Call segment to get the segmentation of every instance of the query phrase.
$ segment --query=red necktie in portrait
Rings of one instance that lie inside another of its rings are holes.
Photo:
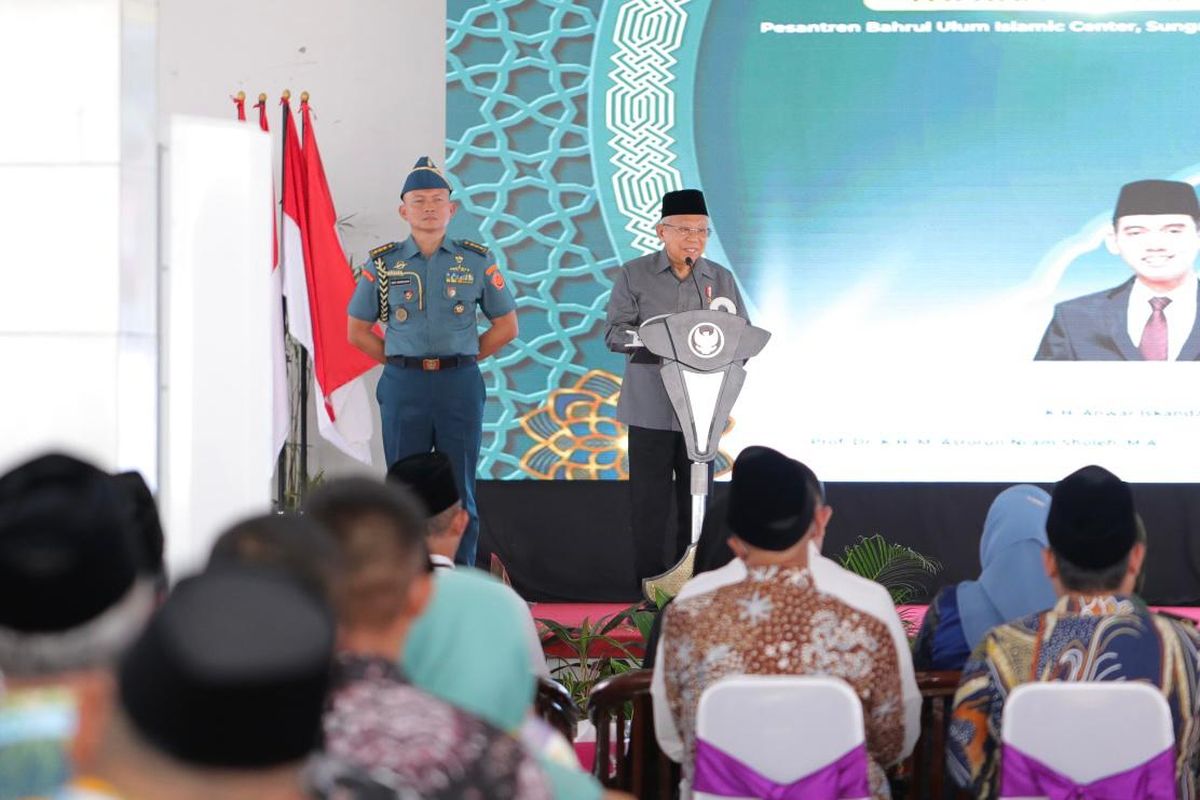
[[[1168,297],[1154,297],[1149,300],[1152,310],[1149,318],[1144,328],[1139,348],[1145,360],[1167,360],[1167,322],[1164,311],[1165,307],[1172,301]]]

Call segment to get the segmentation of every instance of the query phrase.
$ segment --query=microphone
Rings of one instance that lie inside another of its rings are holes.
[[[692,257],[689,256],[685,257],[685,262],[689,267],[690,274],[700,302],[700,307],[702,310],[706,308],[706,304],[703,293],[699,286],[695,276],[695,263]]]

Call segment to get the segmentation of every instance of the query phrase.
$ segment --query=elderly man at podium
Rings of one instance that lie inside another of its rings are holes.
[[[662,573],[682,556],[691,541],[690,464],[684,438],[659,373],[661,360],[640,346],[637,327],[651,318],[665,314],[706,309],[727,310],[749,320],[731,270],[704,257],[705,248],[711,229],[704,196],[699,190],[685,189],[664,194],[656,232],[663,245],[662,250],[624,263],[617,272],[607,308],[606,343],[611,350],[626,354],[626,365],[616,417],[628,426],[628,447],[631,520],[637,577],[641,579]],[[670,553],[665,546],[672,496],[677,510],[676,523],[670,537]]]

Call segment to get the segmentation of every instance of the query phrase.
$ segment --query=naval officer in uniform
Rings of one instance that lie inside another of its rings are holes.
[[[445,232],[458,206],[451,200],[449,183],[428,157],[420,158],[403,185],[399,213],[412,229],[408,239],[375,247],[363,269],[348,308],[350,342],[385,366],[376,393],[381,412],[383,440],[387,465],[417,453],[442,452],[450,459],[460,496],[470,518],[454,561],[473,566],[479,530],[475,493],[475,477],[480,449],[485,388],[477,361],[492,355],[518,334],[515,300],[492,254],[485,246],[469,240],[448,240]],[[480,335],[477,325],[477,310],[482,310],[490,326]],[[373,330],[377,322],[384,331],[382,338]]]
[[[639,346],[633,335],[640,324],[657,315],[712,308],[732,312],[749,319],[735,280],[728,268],[702,257],[710,231],[708,211],[701,191],[686,189],[664,194],[656,232],[663,246],[660,251],[625,262],[616,274],[607,309],[606,343],[610,349],[627,355],[616,418],[628,425],[628,453],[631,520],[637,577],[641,579],[658,575],[677,562],[691,542],[690,465],[683,436],[660,375],[660,360]],[[675,531],[670,535],[671,560],[664,560],[664,545],[673,491],[677,514]]]

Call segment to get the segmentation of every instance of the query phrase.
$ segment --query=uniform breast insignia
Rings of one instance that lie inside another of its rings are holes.
[[[455,254],[455,264],[449,267],[447,272],[446,279],[446,284],[472,285],[474,281],[474,275],[472,269],[464,264],[464,257],[460,254]]]
[[[413,290],[409,289],[405,290],[403,294],[405,301],[411,301],[414,296]]]
[[[484,245],[467,239],[457,240],[457,244],[480,255],[486,255],[488,252],[488,248]]]
[[[493,264],[487,268],[485,274],[489,275],[492,284],[497,290],[501,290],[505,288],[505,280],[500,272],[497,264]]]
[[[396,242],[390,242],[371,250],[369,255],[373,259],[379,258],[395,249],[398,246]]]
[[[423,288],[420,275],[415,272],[406,270],[407,262],[402,260],[395,261],[390,268],[384,268],[378,265],[382,258],[377,263],[377,270],[380,277],[381,286],[386,282],[392,284],[403,287],[411,287],[415,284],[419,311],[424,309],[424,303]],[[406,288],[404,296],[406,301],[412,300],[412,288]],[[383,301],[384,295],[381,289],[381,305]]]
[[[451,298],[456,296],[457,292],[454,286],[449,286],[446,291],[447,296]]]
[[[408,318],[408,312],[406,308],[402,307],[397,307],[394,312],[394,318],[397,323],[404,323]]]
[[[465,312],[465,304],[461,301],[456,302],[453,308],[453,313],[460,315]]]

